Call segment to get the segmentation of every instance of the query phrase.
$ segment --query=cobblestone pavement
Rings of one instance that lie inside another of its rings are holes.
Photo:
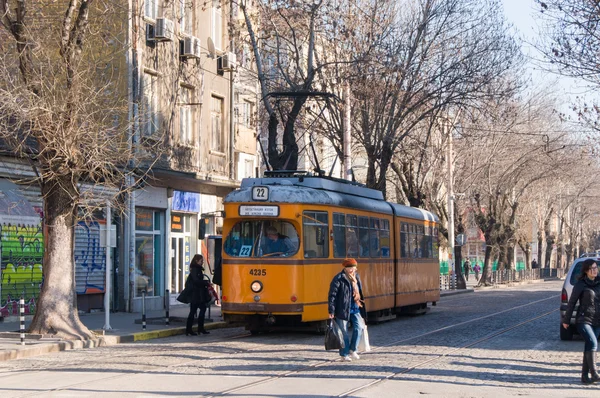
[[[583,386],[578,382],[583,341],[561,342],[558,337],[560,280],[500,289],[483,290],[468,294],[446,297],[426,315],[400,318],[390,322],[369,326],[369,333],[373,351],[350,363],[337,361],[337,353],[323,351],[323,336],[307,333],[276,333],[251,336],[241,328],[215,330],[208,336],[182,336],[88,350],[70,351],[26,359],[3,362],[0,369],[0,395],[4,397],[37,396],[161,396],[307,397],[351,396],[356,397],[407,397],[427,395],[445,397],[549,396],[600,397],[600,386]]]

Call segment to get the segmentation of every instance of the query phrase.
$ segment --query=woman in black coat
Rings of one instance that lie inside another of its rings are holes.
[[[579,305],[576,317],[576,322],[579,333],[585,340],[584,352],[581,381],[585,384],[590,384],[600,381],[600,376],[597,371],[596,360],[596,352],[598,348],[598,338],[600,334],[600,278],[598,275],[598,266],[594,260],[589,259],[582,262],[581,274],[578,281],[574,286],[565,314],[562,320],[562,326],[568,329],[575,305],[579,300]]]
[[[204,279],[203,256],[197,253],[193,258],[190,264],[190,271],[185,286],[185,290],[189,290],[190,310],[187,320],[186,331],[186,335],[198,335],[192,329],[195,313],[200,310],[198,317],[198,332],[204,334],[210,334],[204,328],[205,313],[207,308],[207,297],[208,291]]]

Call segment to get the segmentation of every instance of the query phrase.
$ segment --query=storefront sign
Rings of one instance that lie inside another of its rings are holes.
[[[241,205],[239,208],[239,216],[268,216],[277,217],[279,214],[279,206],[257,206]]]
[[[136,208],[136,230],[141,231],[153,231],[153,211],[148,209]]]
[[[183,217],[180,215],[171,215],[171,231],[174,232],[183,232]]]

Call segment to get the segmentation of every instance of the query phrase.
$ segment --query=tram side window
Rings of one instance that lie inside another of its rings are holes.
[[[421,248],[422,246],[422,257],[425,258],[431,258],[431,238],[430,229],[427,225],[424,228],[424,232],[421,242],[422,240]]]
[[[359,231],[359,257],[369,257],[369,217],[358,217]]]
[[[411,224],[409,225],[410,235],[410,239],[411,257],[414,258],[418,258],[419,251],[418,240],[416,229],[416,225],[415,224]]]
[[[346,215],[346,228],[347,256],[353,258],[358,256],[359,251],[358,228],[358,217],[355,215]]]
[[[401,223],[401,235],[400,233],[401,241],[401,256],[402,258],[406,258],[410,256],[409,234],[408,224],[406,223]]]
[[[439,240],[438,233],[438,229],[436,226],[434,229],[433,227],[432,238],[432,250],[433,258],[439,258],[439,243],[438,238]]]
[[[380,230],[380,220],[377,218],[370,218],[370,229],[369,233],[370,239],[370,257],[380,257],[380,241],[379,243],[380,238],[379,234]]]
[[[339,213],[333,213],[333,233],[334,253],[334,257],[338,258],[342,258],[346,257],[346,227],[345,214]]]
[[[386,258],[390,258],[390,230],[389,232],[390,227],[389,220],[382,219],[381,221],[380,240],[381,256]]]
[[[306,211],[303,214],[303,233],[304,253],[305,257],[313,257],[322,258],[329,257],[329,247],[328,230],[329,232],[328,216],[328,212]]]
[[[424,227],[423,225],[417,225],[416,227],[417,233],[417,237],[419,248],[417,255],[418,255],[418,258],[426,258],[428,257],[426,253],[428,245],[427,243],[426,245],[426,238],[425,234]]]

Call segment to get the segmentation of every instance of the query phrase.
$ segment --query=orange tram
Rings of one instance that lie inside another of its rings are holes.
[[[281,328],[323,330],[328,316],[328,293],[330,281],[342,269],[341,264],[345,257],[357,258],[369,322],[384,321],[402,313],[426,313],[429,303],[435,304],[439,299],[438,218],[430,212],[385,201],[381,192],[348,181],[296,172],[284,173],[267,172],[265,177],[244,179],[240,187],[224,199],[225,216],[223,228],[222,291],[222,313],[226,322],[244,325],[253,333]]]

